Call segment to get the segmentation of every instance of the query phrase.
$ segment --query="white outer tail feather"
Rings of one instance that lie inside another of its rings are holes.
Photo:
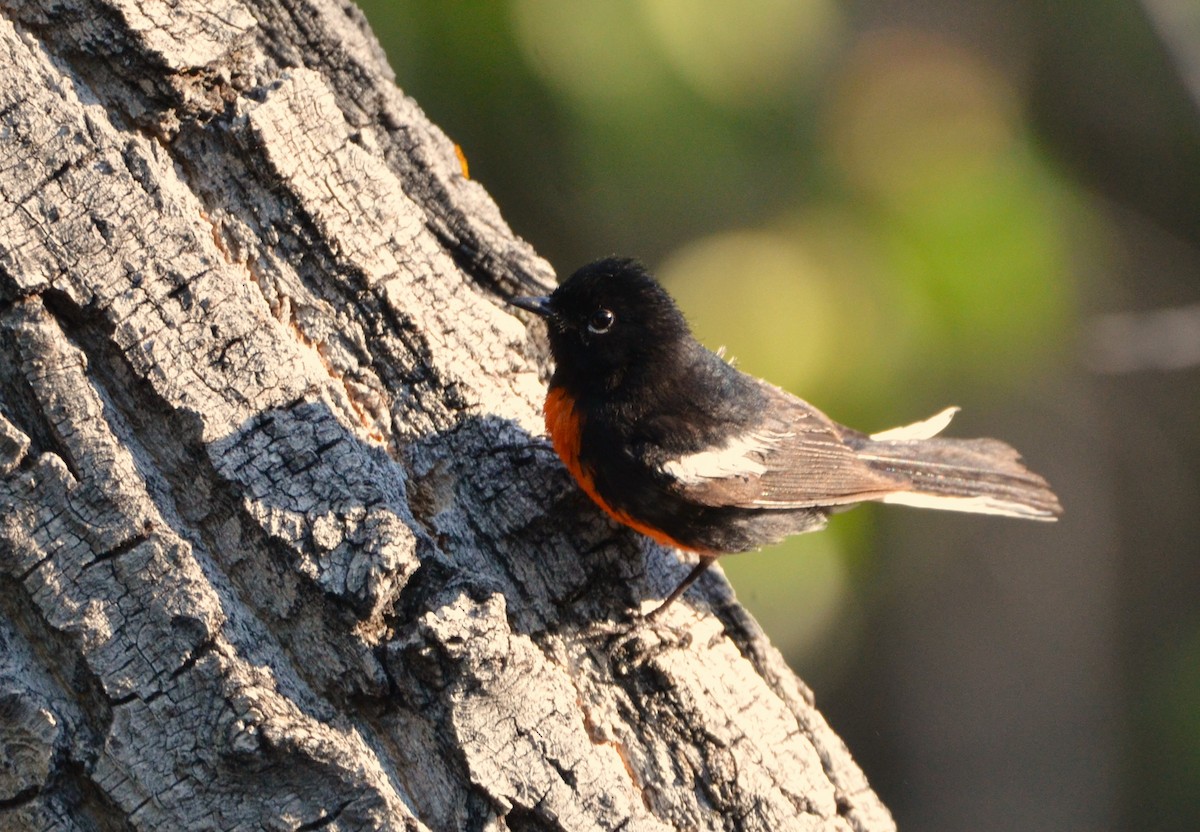
[[[950,407],[923,421],[877,433],[858,444],[859,458],[873,467],[907,477],[911,483],[908,489],[885,494],[872,498],[879,502],[923,508],[995,515],[1054,522],[1062,508],[1043,478],[1026,469],[1015,450],[998,440],[944,439],[935,438],[949,423],[960,408]]]
[[[952,419],[961,409],[955,405],[944,409],[933,416],[921,421],[907,425],[886,430],[869,436],[874,441],[904,441],[929,439],[940,433],[949,425]]]
[[[878,502],[921,508],[994,515],[1054,522],[1057,518],[1053,512],[1034,508],[1030,506],[987,496],[960,497],[908,491],[906,492],[894,492],[878,498]]]

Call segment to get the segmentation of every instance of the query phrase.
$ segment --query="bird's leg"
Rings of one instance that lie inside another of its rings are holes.
[[[659,606],[646,615],[646,620],[651,621],[657,617],[671,604],[677,599],[699,578],[716,559],[716,555],[702,555],[697,564],[666,598]]]

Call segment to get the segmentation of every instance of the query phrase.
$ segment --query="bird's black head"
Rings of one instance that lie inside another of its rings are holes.
[[[589,390],[612,391],[642,374],[641,370],[669,363],[691,339],[687,323],[669,295],[636,260],[609,257],[580,268],[546,298],[514,298],[513,303],[547,318],[551,350],[556,364],[555,381],[578,394]]]

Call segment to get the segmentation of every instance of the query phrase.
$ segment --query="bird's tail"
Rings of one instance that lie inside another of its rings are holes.
[[[1014,448],[996,439],[955,439],[935,437],[949,422],[958,408],[949,408],[928,420],[868,437],[863,435],[850,439],[860,458],[872,468],[905,477],[912,484],[909,488],[879,496],[878,501],[928,508],[999,515],[1053,521],[1063,512],[1059,501],[1044,479],[1026,468]]]

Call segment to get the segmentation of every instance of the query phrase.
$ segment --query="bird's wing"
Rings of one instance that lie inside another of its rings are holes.
[[[870,468],[842,438],[849,431],[831,420],[818,410],[790,394],[763,382],[766,404],[754,424],[732,433],[721,446],[667,460],[658,467],[671,479],[673,491],[701,505],[772,509],[791,509],[852,503],[877,498],[903,489],[910,483],[904,476]]]

